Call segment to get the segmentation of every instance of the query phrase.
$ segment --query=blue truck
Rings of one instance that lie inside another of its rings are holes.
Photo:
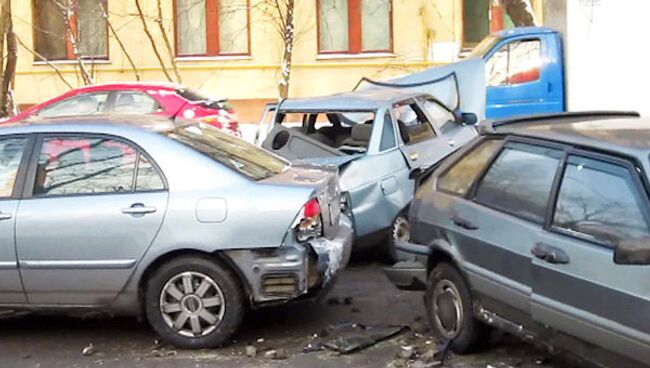
[[[548,27],[522,27],[490,34],[469,53],[468,58],[481,58],[485,61],[486,105],[486,118],[501,118],[522,115],[563,112],[567,109],[565,89],[564,60],[561,35]]]

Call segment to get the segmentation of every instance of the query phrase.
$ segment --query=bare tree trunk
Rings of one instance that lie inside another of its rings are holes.
[[[156,20],[163,38],[164,44],[166,48],[168,55],[170,59],[170,62],[178,83],[182,83],[182,79],[178,69],[174,58],[174,54],[172,50],[170,41],[167,35],[167,33],[164,27],[163,20],[163,15],[162,11],[161,0],[157,0],[157,6],[158,16]]]
[[[532,12],[532,7],[529,0],[502,0],[506,11],[516,27],[531,26],[535,26],[535,18]]]
[[[136,80],[140,82],[140,77],[139,72],[132,58],[126,49],[121,39],[118,35],[115,29],[109,19],[108,13],[100,1],[99,6],[102,12],[102,14],[107,24],[110,31],[111,32],[130,65],[135,75]]]
[[[135,0],[135,4],[138,12],[139,17],[142,23],[144,31],[147,36],[149,40],[155,55],[160,64],[162,71],[169,82],[173,82],[171,76],[167,70],[164,62],[156,45],[155,40],[149,29],[139,0]]]
[[[286,14],[284,18],[283,43],[284,49],[281,64],[279,87],[279,94],[280,98],[287,98],[289,94],[290,81],[292,62],[293,47],[295,38],[294,19],[295,0],[285,0]],[[281,7],[278,3],[278,12],[282,11]]]
[[[15,76],[16,65],[17,61],[17,52],[16,37],[13,28],[11,6],[11,0],[4,0],[2,6],[2,12],[4,27],[4,33],[6,38],[7,52],[7,57],[5,66],[3,72],[1,93],[0,96],[0,114],[3,116],[7,116],[9,112],[14,111],[14,103],[10,89],[12,83]]]

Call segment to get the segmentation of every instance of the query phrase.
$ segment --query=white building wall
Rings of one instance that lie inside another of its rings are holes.
[[[644,0],[567,0],[567,33],[565,37],[565,56],[567,60],[567,94],[568,107],[570,111],[611,109],[622,110],[636,110],[645,115],[650,115],[650,48],[647,44],[647,38],[650,33],[650,1]]]

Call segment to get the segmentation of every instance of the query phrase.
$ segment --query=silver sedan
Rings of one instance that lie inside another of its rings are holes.
[[[309,166],[291,166],[285,160],[204,124],[179,122],[150,117],[100,116],[25,122],[0,127],[0,307],[64,313],[103,311],[112,314],[145,315],[154,330],[170,343],[185,348],[204,348],[226,344],[241,322],[247,303],[256,307],[314,296],[326,288],[348,261],[352,236],[350,221],[340,210],[340,195],[336,173]]]

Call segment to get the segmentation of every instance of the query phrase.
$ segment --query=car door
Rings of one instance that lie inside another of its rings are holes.
[[[449,237],[464,258],[464,264],[471,284],[483,298],[486,308],[491,309],[491,302],[504,303],[524,313],[529,314],[529,301],[532,285],[530,245],[542,229],[546,211],[546,205],[563,151],[558,149],[524,141],[508,140],[489,167],[469,192],[467,198],[454,200],[449,207],[446,219],[440,219],[449,229]],[[444,190],[444,176],[440,184]]]
[[[159,103],[151,96],[146,93],[139,91],[131,91],[128,90],[124,91],[116,91],[112,92],[111,99],[112,103],[107,106],[107,112],[123,114],[159,114],[163,112],[163,110]]]
[[[487,55],[486,66],[487,103],[486,114],[487,118],[499,118],[512,116],[556,112],[563,111],[564,97],[562,80],[557,80],[557,73],[551,73],[545,69],[544,61],[549,50],[547,49],[550,42],[546,39],[551,35],[540,35],[532,37],[509,39],[496,46],[492,52]]]
[[[531,250],[536,256],[533,260],[533,291],[531,308],[534,318],[544,324],[641,362],[647,362],[650,345],[650,286],[650,266],[622,265],[614,263],[614,249],[617,243],[635,239],[646,239],[650,236],[648,198],[637,169],[632,162],[584,152],[576,152],[568,156],[561,181],[558,185],[554,210],[548,220],[548,231],[543,232],[536,244],[530,244]]]
[[[444,153],[444,157],[451,153],[472,139],[477,136],[477,131],[473,126],[469,126],[457,122],[453,113],[438,101],[431,97],[423,97],[416,99],[431,122],[438,137],[434,142]]]
[[[398,132],[402,142],[400,148],[408,164],[411,169],[424,169],[428,168],[445,156],[448,149],[448,143],[437,139],[437,134],[427,116],[415,100],[410,99],[392,105],[391,113],[396,124],[396,131]]]
[[[111,104],[110,92],[106,91],[101,91],[103,92],[82,93],[44,107],[35,113],[36,116],[47,118],[52,117],[78,115],[87,115],[105,113],[107,110],[107,106]]]
[[[20,183],[24,173],[33,140],[23,136],[14,136],[12,137],[0,137],[0,304],[20,304],[26,301],[20,277],[16,255],[15,242],[15,220],[18,207],[21,187]]]
[[[110,136],[76,135],[47,135],[40,137],[36,145],[37,154],[31,164],[16,222],[17,253],[24,287],[30,304],[73,305],[98,305],[107,303],[119,293],[155,237],[162,223],[168,196],[162,175],[148,156],[133,144],[120,138]]]

